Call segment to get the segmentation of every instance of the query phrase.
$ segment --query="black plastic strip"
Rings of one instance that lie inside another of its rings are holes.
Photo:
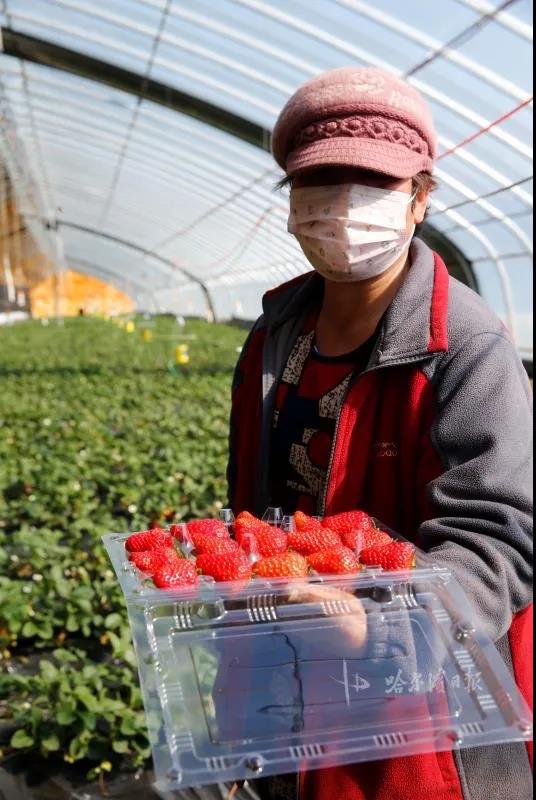
[[[226,132],[265,150],[269,150],[270,131],[251,121],[220,107],[172,87],[110,63],[83,54],[36,37],[21,33],[9,28],[1,27],[2,49],[4,54],[30,62],[68,72],[115,88],[187,115]]]

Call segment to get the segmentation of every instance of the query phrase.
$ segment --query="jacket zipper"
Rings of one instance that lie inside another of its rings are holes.
[[[343,409],[349,394],[361,377],[372,370],[365,370],[349,382],[339,412],[337,419],[330,456],[330,459],[326,476],[319,513],[321,517],[325,517],[328,491],[330,483],[332,470],[338,443],[337,441],[340,428],[340,422],[342,415]]]
[[[328,468],[323,492],[321,505],[319,511],[320,516],[325,517],[328,491],[331,479],[331,475],[337,449],[337,441],[340,429],[340,423],[344,406],[350,392],[357,384],[361,378],[370,373],[378,371],[384,368],[384,365],[376,365],[366,369],[358,375],[353,378],[349,383],[340,408],[336,424],[333,440]]]
[[[319,510],[320,516],[325,517],[328,490],[330,483],[333,466],[337,449],[337,441],[340,429],[340,422],[345,403],[351,390],[355,387],[359,380],[371,373],[376,372],[396,365],[391,363],[379,364],[366,369],[358,375],[349,383],[343,399],[337,420],[333,440],[328,468],[326,475],[326,479],[322,496],[322,501]],[[423,360],[422,356],[411,359],[403,360],[403,365],[408,365],[413,363],[417,363]]]
[[[342,411],[342,406],[338,415],[331,450],[329,463],[322,495],[322,499],[319,510],[319,514],[323,518],[325,515],[328,491],[336,448],[340,424],[340,419]],[[350,388],[349,386],[347,392],[345,395],[344,401],[345,401]]]

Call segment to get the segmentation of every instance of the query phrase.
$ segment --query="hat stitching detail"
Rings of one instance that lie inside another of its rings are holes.
[[[391,120],[378,116],[365,117],[361,116],[328,119],[309,125],[297,134],[293,141],[292,150],[314,142],[332,138],[345,137],[374,139],[393,143],[404,147],[422,155],[431,155],[428,143],[412,128],[399,121]]]

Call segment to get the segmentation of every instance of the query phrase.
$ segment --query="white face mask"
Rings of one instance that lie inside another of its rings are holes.
[[[295,235],[304,253],[314,268],[328,280],[339,282],[351,282],[364,280],[378,275],[389,269],[409,246],[416,226],[408,233],[406,229],[407,206],[415,197],[402,192],[356,184],[340,185],[291,189],[288,231]]]

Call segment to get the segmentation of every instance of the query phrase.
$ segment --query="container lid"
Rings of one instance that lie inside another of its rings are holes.
[[[506,667],[489,638],[471,624],[471,609],[459,586],[446,569],[420,569],[400,574],[371,569],[352,577],[309,578],[297,584],[283,581],[253,581],[247,587],[204,582],[194,594],[162,592],[144,587],[134,575],[123,571],[125,537],[105,537],[105,542],[126,595],[135,642],[159,789],[168,790],[463,747],[530,740],[532,733],[531,714]]]

